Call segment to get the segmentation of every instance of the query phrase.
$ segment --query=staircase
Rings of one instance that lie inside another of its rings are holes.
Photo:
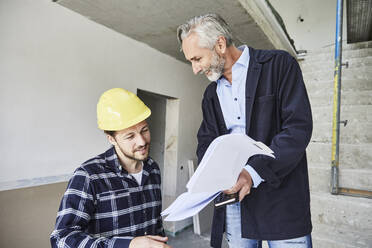
[[[330,194],[331,147],[332,131],[333,97],[334,46],[308,53],[304,60],[299,62],[302,69],[312,108],[314,126],[312,138],[307,150],[309,169],[309,176],[311,192],[311,204],[313,227],[313,247],[320,248],[372,247],[372,199],[361,198]],[[348,61],[349,67],[342,66],[341,120],[348,120],[347,126],[340,126],[340,149],[339,186],[372,191],[372,42],[364,42],[350,45],[343,44],[343,62]]]

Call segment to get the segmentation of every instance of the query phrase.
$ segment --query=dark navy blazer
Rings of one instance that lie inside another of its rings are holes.
[[[275,159],[260,155],[252,156],[248,162],[265,181],[256,188],[252,189],[250,194],[245,197],[241,204],[242,237],[251,239],[270,240],[279,240],[300,237],[311,233],[312,228],[310,210],[310,198],[307,163],[305,150],[310,140],[312,132],[312,117],[310,105],[300,68],[296,60],[286,52],[274,50],[256,50],[249,47],[250,59],[246,83],[246,134],[258,141],[265,143],[274,151]],[[198,143],[197,154],[199,163],[210,143],[218,136],[229,133],[226,127],[216,91],[217,82],[212,82],[205,91],[202,102],[203,121],[198,132]],[[211,247],[220,247],[225,224],[225,207],[214,211],[211,241]]]

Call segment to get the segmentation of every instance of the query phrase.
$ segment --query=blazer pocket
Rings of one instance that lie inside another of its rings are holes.
[[[275,99],[275,95],[266,95],[257,98],[255,102],[253,107],[253,111],[251,119],[252,121],[250,129],[250,134],[261,141],[267,144],[271,142],[271,139],[276,129],[275,126],[276,122],[275,109],[276,102]]]

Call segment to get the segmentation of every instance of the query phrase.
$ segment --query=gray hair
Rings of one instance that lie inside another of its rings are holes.
[[[199,38],[199,45],[204,48],[213,49],[219,36],[225,37],[227,47],[234,44],[233,39],[232,33],[230,28],[226,22],[220,15],[216,14],[205,14],[207,15],[197,16],[192,18],[184,24],[180,25],[177,29],[177,38],[182,50],[182,41],[188,36],[192,33],[196,33]]]

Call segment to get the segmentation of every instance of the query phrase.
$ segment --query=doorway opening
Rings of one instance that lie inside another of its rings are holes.
[[[151,114],[147,121],[149,125],[151,136],[150,152],[149,154],[158,164],[160,169],[162,181],[162,191],[163,195],[175,195],[177,186],[177,147],[178,143],[179,109],[179,99],[169,96],[162,95],[140,89],[137,89],[137,95],[151,110]]]

